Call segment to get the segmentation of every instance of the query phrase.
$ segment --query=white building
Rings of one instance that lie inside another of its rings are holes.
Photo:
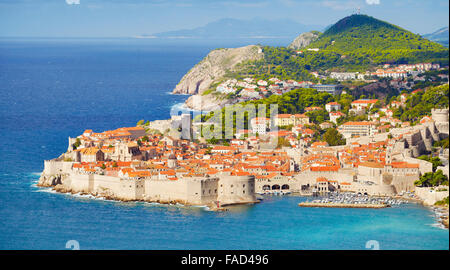
[[[241,92],[239,94],[244,97],[254,98],[258,98],[260,96],[259,92],[255,90],[250,88],[248,88],[241,90]]]
[[[367,136],[371,136],[375,134],[376,130],[374,123],[365,121],[361,121],[363,122],[347,122],[338,127],[338,131],[347,139],[347,138],[358,137]]]
[[[330,78],[335,79],[339,81],[351,80],[355,80],[357,78],[357,74],[359,73],[349,72],[331,72],[330,77]]]
[[[341,117],[345,116],[345,114],[339,111],[335,112],[331,112],[329,113],[330,121],[336,124],[337,124],[337,119],[339,119]]]
[[[256,133],[260,134],[266,134],[268,127],[269,129],[271,125],[270,120],[269,118],[261,117],[258,117],[251,119],[251,123],[252,131],[255,135]]]
[[[341,109],[341,105],[339,103],[335,102],[330,102],[325,105],[325,109],[329,112],[334,111],[339,111]]]
[[[357,110],[362,110],[366,108],[370,109],[377,101],[378,103],[378,99],[358,99],[360,100],[356,100],[351,103],[352,107],[353,108]]]

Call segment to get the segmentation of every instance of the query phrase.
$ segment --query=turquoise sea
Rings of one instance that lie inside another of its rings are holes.
[[[216,213],[202,207],[186,207],[179,205],[163,205],[144,203],[124,203],[56,193],[35,186],[43,166],[43,160],[56,157],[67,149],[67,137],[77,135],[87,128],[99,131],[134,125],[140,119],[156,120],[168,118],[171,107],[184,101],[186,96],[169,94],[181,77],[213,48],[247,45],[249,41],[205,41],[192,42],[122,39],[74,40],[32,39],[1,39],[0,47],[0,249],[64,249],[68,240],[78,240],[81,249],[292,249],[296,250],[317,249],[365,249],[366,241],[377,240],[381,249],[449,249],[449,231],[439,227],[432,211],[420,205],[410,204],[384,209],[337,209],[301,208],[296,205],[307,198],[292,196],[269,196],[257,205],[233,207],[227,212]]]

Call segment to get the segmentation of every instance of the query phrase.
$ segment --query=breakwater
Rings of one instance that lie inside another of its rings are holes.
[[[303,207],[318,207],[339,208],[374,208],[376,209],[390,207],[390,205],[386,204],[376,204],[364,203],[360,204],[352,203],[335,203],[309,202],[303,202],[298,204],[298,206]]]

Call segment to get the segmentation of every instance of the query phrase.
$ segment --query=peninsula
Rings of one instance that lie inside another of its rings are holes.
[[[332,193],[349,193],[365,196],[415,198],[427,205],[448,205],[449,114],[448,49],[397,27],[364,15],[353,15],[341,20],[322,34],[316,32],[300,37],[288,48],[274,48],[258,46],[214,50],[181,79],[173,92],[193,94],[186,103],[198,104],[190,107],[207,111],[195,117],[182,112],[173,112],[171,119],[151,121],[140,120],[136,126],[101,132],[86,130],[76,138],[69,138],[67,151],[57,158],[46,161],[38,185],[52,188],[59,192],[82,193],[116,200],[207,205],[213,208],[237,204],[252,204],[258,202],[256,194],[289,194],[326,196]],[[368,63],[359,55],[369,52],[372,60]],[[352,46],[364,46],[357,54],[351,54]]]

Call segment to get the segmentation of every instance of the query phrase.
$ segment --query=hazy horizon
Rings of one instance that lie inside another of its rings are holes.
[[[198,0],[109,0],[0,0],[0,33],[1,37],[96,38],[116,38],[152,35],[156,33],[197,28],[222,19],[252,20],[257,17],[273,21],[288,20],[305,25],[319,25],[325,27],[336,22],[343,17],[359,12],[392,23],[412,32],[422,34],[431,33],[443,27],[448,26],[449,12],[449,2],[444,0],[421,1],[417,0],[342,0],[325,0],[321,1],[301,0],[262,0],[232,1],[218,0],[214,1]]]

